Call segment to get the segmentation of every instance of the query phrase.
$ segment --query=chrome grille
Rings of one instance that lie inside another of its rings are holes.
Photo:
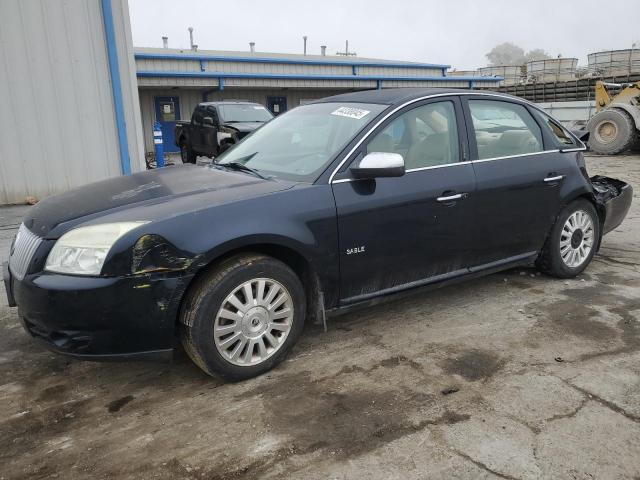
[[[33,255],[42,242],[42,239],[34,234],[22,224],[20,226],[10,253],[9,265],[11,272],[18,280],[22,280],[26,274]]]

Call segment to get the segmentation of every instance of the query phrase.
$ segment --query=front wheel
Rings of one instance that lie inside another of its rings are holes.
[[[590,263],[595,253],[600,232],[600,225],[597,213],[593,205],[586,200],[580,199],[563,208],[536,262],[539,269],[548,274],[561,278],[572,278],[580,274]]]
[[[183,163],[195,163],[196,161],[196,156],[192,149],[188,147],[188,145],[184,142],[179,145],[181,146],[180,147],[181,159]]]
[[[182,342],[188,354],[197,365],[210,375],[216,374],[233,381],[250,378],[268,371],[283,360],[301,334],[305,318],[305,296],[302,284],[296,274],[285,264],[271,257],[258,254],[241,254],[228,259],[200,278],[187,294],[180,317]]]

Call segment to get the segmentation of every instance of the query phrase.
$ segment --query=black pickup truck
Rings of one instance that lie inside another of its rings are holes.
[[[255,103],[238,101],[226,101],[222,102],[204,102],[197,105],[190,120],[177,122],[175,129],[175,141],[181,152],[182,162],[187,163],[195,163],[196,156],[215,156],[223,152],[242,138],[273,118],[272,114],[263,106]]]

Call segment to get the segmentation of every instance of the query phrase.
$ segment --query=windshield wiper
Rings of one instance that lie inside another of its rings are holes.
[[[222,123],[232,124],[237,123],[264,123],[267,121],[265,120],[229,120]]]
[[[261,173],[256,169],[249,167],[244,164],[237,162],[228,162],[230,163],[216,164],[223,167],[227,167],[233,170],[244,171],[255,175],[263,179],[267,180],[271,177],[266,176]]]

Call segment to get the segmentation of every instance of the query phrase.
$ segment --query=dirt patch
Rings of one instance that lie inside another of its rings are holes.
[[[492,376],[504,366],[504,361],[499,356],[492,352],[481,350],[469,350],[453,358],[446,359],[442,367],[447,373],[459,375],[468,380],[475,381],[488,379]]]
[[[431,381],[425,381],[426,377],[417,363],[399,355],[384,359],[367,368],[356,366],[345,366],[336,374],[312,381],[310,372],[301,372],[273,382],[261,382],[252,389],[239,395],[238,401],[254,396],[260,397],[264,410],[264,421],[271,433],[281,438],[294,439],[291,443],[275,452],[265,452],[265,456],[238,469],[247,459],[230,460],[228,464],[219,466],[212,478],[221,479],[255,477],[276,467],[276,463],[285,462],[289,457],[311,453],[320,450],[337,459],[359,456],[404,436],[420,431],[430,425],[447,425],[469,420],[469,414],[447,410],[440,391],[430,390]],[[397,383],[393,378],[415,377],[415,381]],[[295,388],[283,388],[283,385],[295,385]]]
[[[36,400],[38,402],[60,401],[64,398],[68,390],[68,386],[63,384],[58,384],[46,388],[41,391]]]
[[[0,464],[28,452],[35,451],[43,444],[50,440],[65,434],[84,422],[89,414],[88,412],[90,399],[69,400],[63,403],[46,408],[40,408],[32,410],[26,410],[21,414],[2,422],[3,433],[0,437]]]
[[[383,444],[425,427],[419,419],[423,413],[432,412],[436,402],[435,397],[431,392],[407,391],[380,384],[376,390],[357,386],[363,382],[354,381],[353,374],[344,383],[329,379],[325,381],[309,382],[303,373],[286,382],[295,385],[295,389],[282,389],[282,383],[258,388],[253,394],[261,396],[266,412],[265,420],[275,432],[296,439],[295,450],[306,452],[322,448],[330,450],[333,455],[351,456],[372,450]]]
[[[419,370],[421,369],[420,364],[414,361],[409,359],[406,356],[400,355],[398,356],[393,356],[387,359],[380,361],[377,366],[381,367],[390,368],[396,367],[402,364],[406,364],[415,369]]]
[[[600,282],[609,286],[615,286],[619,285],[631,287],[640,287],[640,280],[627,276],[620,275],[619,272],[611,271],[606,271],[604,272],[600,272],[595,275],[595,279]]]
[[[209,473],[202,472],[200,477],[212,480],[226,480],[244,478],[256,478],[265,472],[273,472],[278,466],[283,472],[292,473],[292,469],[286,463],[290,457],[308,454],[321,449],[336,459],[358,456],[403,436],[417,432],[431,425],[450,425],[470,420],[470,415],[447,410],[435,418],[426,418],[417,422],[409,420],[404,411],[408,406],[410,411],[417,406],[412,402],[403,402],[403,396],[383,395],[370,391],[349,393],[325,392],[321,393],[315,406],[307,404],[303,406],[310,407],[307,411],[305,423],[299,414],[289,415],[275,425],[277,431],[294,435],[295,442],[239,468],[237,462],[230,462],[228,467],[222,466]]]
[[[107,410],[111,413],[114,413],[120,411],[122,407],[123,407],[134,399],[134,395],[128,395],[113,401],[106,405]]]
[[[569,334],[592,340],[606,340],[618,337],[618,331],[613,327],[594,319],[601,315],[596,309],[576,301],[562,299],[542,306],[541,309],[545,311],[545,318],[537,322],[537,326],[542,326],[556,334]]]
[[[629,350],[640,348],[640,322],[638,312],[640,312],[640,301],[636,300],[636,301],[629,302],[622,306],[611,308],[610,311],[621,317],[621,319],[618,326],[622,332],[621,337],[627,346]]]

